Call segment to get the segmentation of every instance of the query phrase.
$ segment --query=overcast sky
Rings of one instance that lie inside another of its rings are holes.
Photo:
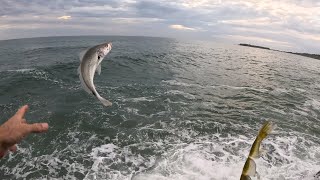
[[[155,36],[207,40],[232,43],[249,43],[266,46],[282,50],[289,50],[303,52],[320,53],[320,0],[279,0],[275,1],[267,0],[177,0],[173,1],[165,0],[67,0],[1,0],[0,9],[0,39],[5,39],[46,36],[93,35],[114,35]]]

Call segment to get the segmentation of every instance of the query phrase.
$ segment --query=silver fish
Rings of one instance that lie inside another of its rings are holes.
[[[112,104],[111,102],[107,100],[100,96],[98,92],[96,91],[95,86],[93,82],[95,71],[100,75],[101,71],[101,63],[105,56],[111,51],[112,47],[112,43],[102,43],[104,44],[97,45],[86,50],[80,53],[79,57],[80,59],[80,65],[78,68],[78,72],[81,83],[82,86],[84,90],[90,94],[92,94],[105,106],[111,106]]]

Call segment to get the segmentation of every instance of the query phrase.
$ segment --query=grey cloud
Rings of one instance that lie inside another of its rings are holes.
[[[171,17],[177,13],[177,12],[182,11],[178,8],[180,7],[172,7],[167,5],[169,4],[163,4],[159,3],[162,1],[141,1],[134,5],[137,12],[138,17],[139,16],[146,17],[153,17],[157,18],[162,17]]]
[[[277,7],[275,3],[287,3],[287,5],[292,5],[309,8],[314,10],[320,12],[320,4],[318,0],[287,0],[275,2],[269,6],[258,7],[253,3],[261,3],[253,0],[226,0],[219,3],[209,3],[197,6],[191,8],[182,4],[190,1],[179,0],[175,1],[163,0],[145,0],[141,1],[125,0],[69,0],[65,1],[61,0],[54,1],[34,0],[2,0],[0,8],[0,24],[13,28],[5,30],[0,28],[0,37],[19,37],[21,33],[25,36],[30,36],[39,34],[56,35],[72,35],[102,33],[112,34],[113,33],[119,33],[123,35],[140,35],[182,37],[191,37],[205,39],[212,37],[222,37],[230,35],[249,36],[272,39],[276,41],[285,41],[290,43],[299,42],[303,36],[295,37],[289,33],[282,35],[277,34],[277,32],[286,32],[290,30],[300,33],[305,33],[313,35],[320,34],[319,13],[313,15],[305,16],[306,12],[302,11],[296,13],[291,11],[287,12],[280,9],[271,9]],[[223,21],[234,20],[246,20],[255,18],[269,18],[272,23],[266,25],[253,23],[241,24],[223,23]],[[189,32],[168,28],[173,24],[186,26],[195,29],[200,29],[204,31],[193,31]],[[58,20],[57,17],[67,15],[73,17],[66,21]],[[303,45],[314,49],[316,43],[312,42],[312,45],[307,42]],[[22,29],[28,26],[34,29]],[[248,29],[248,31],[239,30],[239,28]],[[287,13],[286,16],[281,16],[281,13]],[[8,17],[1,18],[4,14]]]
[[[0,11],[0,15],[19,15],[28,14],[37,15],[55,13],[61,13],[66,12],[72,8],[77,7],[82,7],[99,6],[108,5],[115,8],[119,6],[121,1],[111,0],[106,1],[100,0],[96,0],[92,1],[88,0],[71,0],[65,1],[59,0],[55,1],[33,0],[4,0],[1,2]]]

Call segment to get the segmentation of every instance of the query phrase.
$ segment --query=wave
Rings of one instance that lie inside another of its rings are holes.
[[[28,72],[36,70],[37,69],[31,68],[25,68],[27,69],[23,69],[9,70],[6,71],[10,72],[22,72],[20,73]]]
[[[236,90],[251,90],[263,93],[268,92],[269,90],[261,88],[257,88],[242,86],[233,86],[220,84],[214,85],[202,85],[190,83],[181,82],[176,80],[164,80],[161,82],[172,86],[193,87],[204,88],[211,88],[215,89],[220,88],[224,88]]]
[[[184,98],[192,100],[197,98],[193,95],[189,93],[177,90],[170,90],[165,93],[167,94],[178,95],[182,95]]]
[[[202,86],[197,84],[187,83],[182,82],[175,80],[162,80],[162,83],[168,84],[174,86],[179,86],[190,87],[194,86],[195,87],[204,87]]]
[[[228,180],[234,180],[239,179],[245,160],[249,152],[250,146],[254,139],[252,137],[238,136],[234,136],[224,137],[220,134],[215,134],[211,136],[204,136],[196,138],[193,142],[185,143],[178,140],[174,143],[170,143],[165,141],[151,142],[143,142],[123,147],[120,147],[114,144],[106,144],[92,149],[90,156],[94,162],[85,179],[100,178],[104,179],[125,180],[129,179],[140,180],[153,179],[157,180],[172,179],[181,179],[190,180],[197,179]],[[266,152],[261,158],[256,160],[257,166],[257,170],[263,179],[310,179],[320,170],[319,157],[320,146],[298,134],[294,134],[287,136],[280,135],[278,134],[266,139],[262,144]],[[162,146],[169,148],[165,153],[160,156],[152,155],[138,155],[134,153],[134,149],[145,150],[152,148],[160,148]],[[300,156],[304,153],[302,149],[308,149],[309,156]],[[123,170],[119,169],[115,167],[123,167]]]
[[[319,114],[320,110],[318,72],[313,70],[316,62],[311,63],[309,67],[304,67],[306,71],[301,71],[301,64],[283,56],[275,57],[265,54],[256,53],[245,55],[235,47],[213,47],[175,42],[169,43],[156,39],[152,42],[146,39],[115,38],[114,49],[111,53],[108,69],[104,66],[101,76],[96,76],[95,81],[99,93],[112,101],[115,105],[107,109],[95,101],[97,100],[82,90],[77,73],[79,51],[89,44],[100,43],[102,38],[51,38],[50,42],[46,39],[24,44],[22,40],[17,49],[16,41],[2,51],[1,82],[0,111],[7,117],[24,102],[31,104],[30,121],[46,121],[53,127],[46,136],[32,136],[19,144],[19,151],[10,155],[0,163],[0,175],[2,179],[139,179],[172,179],[229,180],[238,179],[261,121],[265,119],[273,120],[280,127],[262,143],[262,147],[266,152],[257,161],[257,170],[263,179],[311,179],[314,174],[320,170],[320,161]],[[235,67],[232,72],[225,70],[230,67]],[[252,61],[257,65],[251,66]],[[16,58],[22,62],[17,63]]]
[[[136,102],[134,103],[141,102],[151,102],[156,100],[151,98],[145,97],[138,97],[136,98],[126,98],[122,99],[122,102]]]
[[[304,107],[311,107],[316,110],[320,110],[320,102],[319,101],[315,99],[310,99],[312,100],[307,100],[304,105]]]

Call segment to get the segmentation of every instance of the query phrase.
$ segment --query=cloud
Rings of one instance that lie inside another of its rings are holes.
[[[71,16],[61,16],[56,19],[64,20],[68,20],[71,19]]]
[[[279,1],[267,0],[263,1],[251,0],[180,0],[173,1],[165,0],[84,0],[53,1],[33,0],[2,0],[0,8],[0,39],[16,38],[28,36],[48,36],[55,35],[58,31],[60,35],[85,34],[107,34],[161,36],[204,39],[208,40],[212,37],[224,39],[229,42],[249,40],[255,42],[267,43],[284,50],[306,50],[310,52],[318,52],[320,44],[320,0],[287,0]],[[283,41],[292,45],[291,49]]]
[[[221,4],[222,2],[222,0],[186,0],[182,2],[182,5],[187,8],[197,8],[202,7],[202,8],[214,5]]]
[[[160,18],[177,16],[182,10],[179,6],[174,3],[159,1],[140,1],[140,2],[133,4],[134,11],[136,12],[138,16],[145,17],[155,17]]]
[[[181,25],[176,24],[174,25],[170,25],[169,27],[173,29],[182,30],[193,31],[197,31],[195,30],[197,29],[188,27]]]
[[[0,25],[0,30],[7,29],[9,29],[13,27],[9,25],[8,25]]]
[[[253,26],[251,25],[258,26],[265,26],[279,23],[279,21],[275,21],[268,17],[260,17],[262,18],[246,19],[241,19],[225,20],[217,21],[220,23],[232,25],[237,26]]]
[[[134,24],[149,23],[159,22],[163,21],[163,19],[153,18],[112,18],[112,22],[116,23],[129,24]]]

